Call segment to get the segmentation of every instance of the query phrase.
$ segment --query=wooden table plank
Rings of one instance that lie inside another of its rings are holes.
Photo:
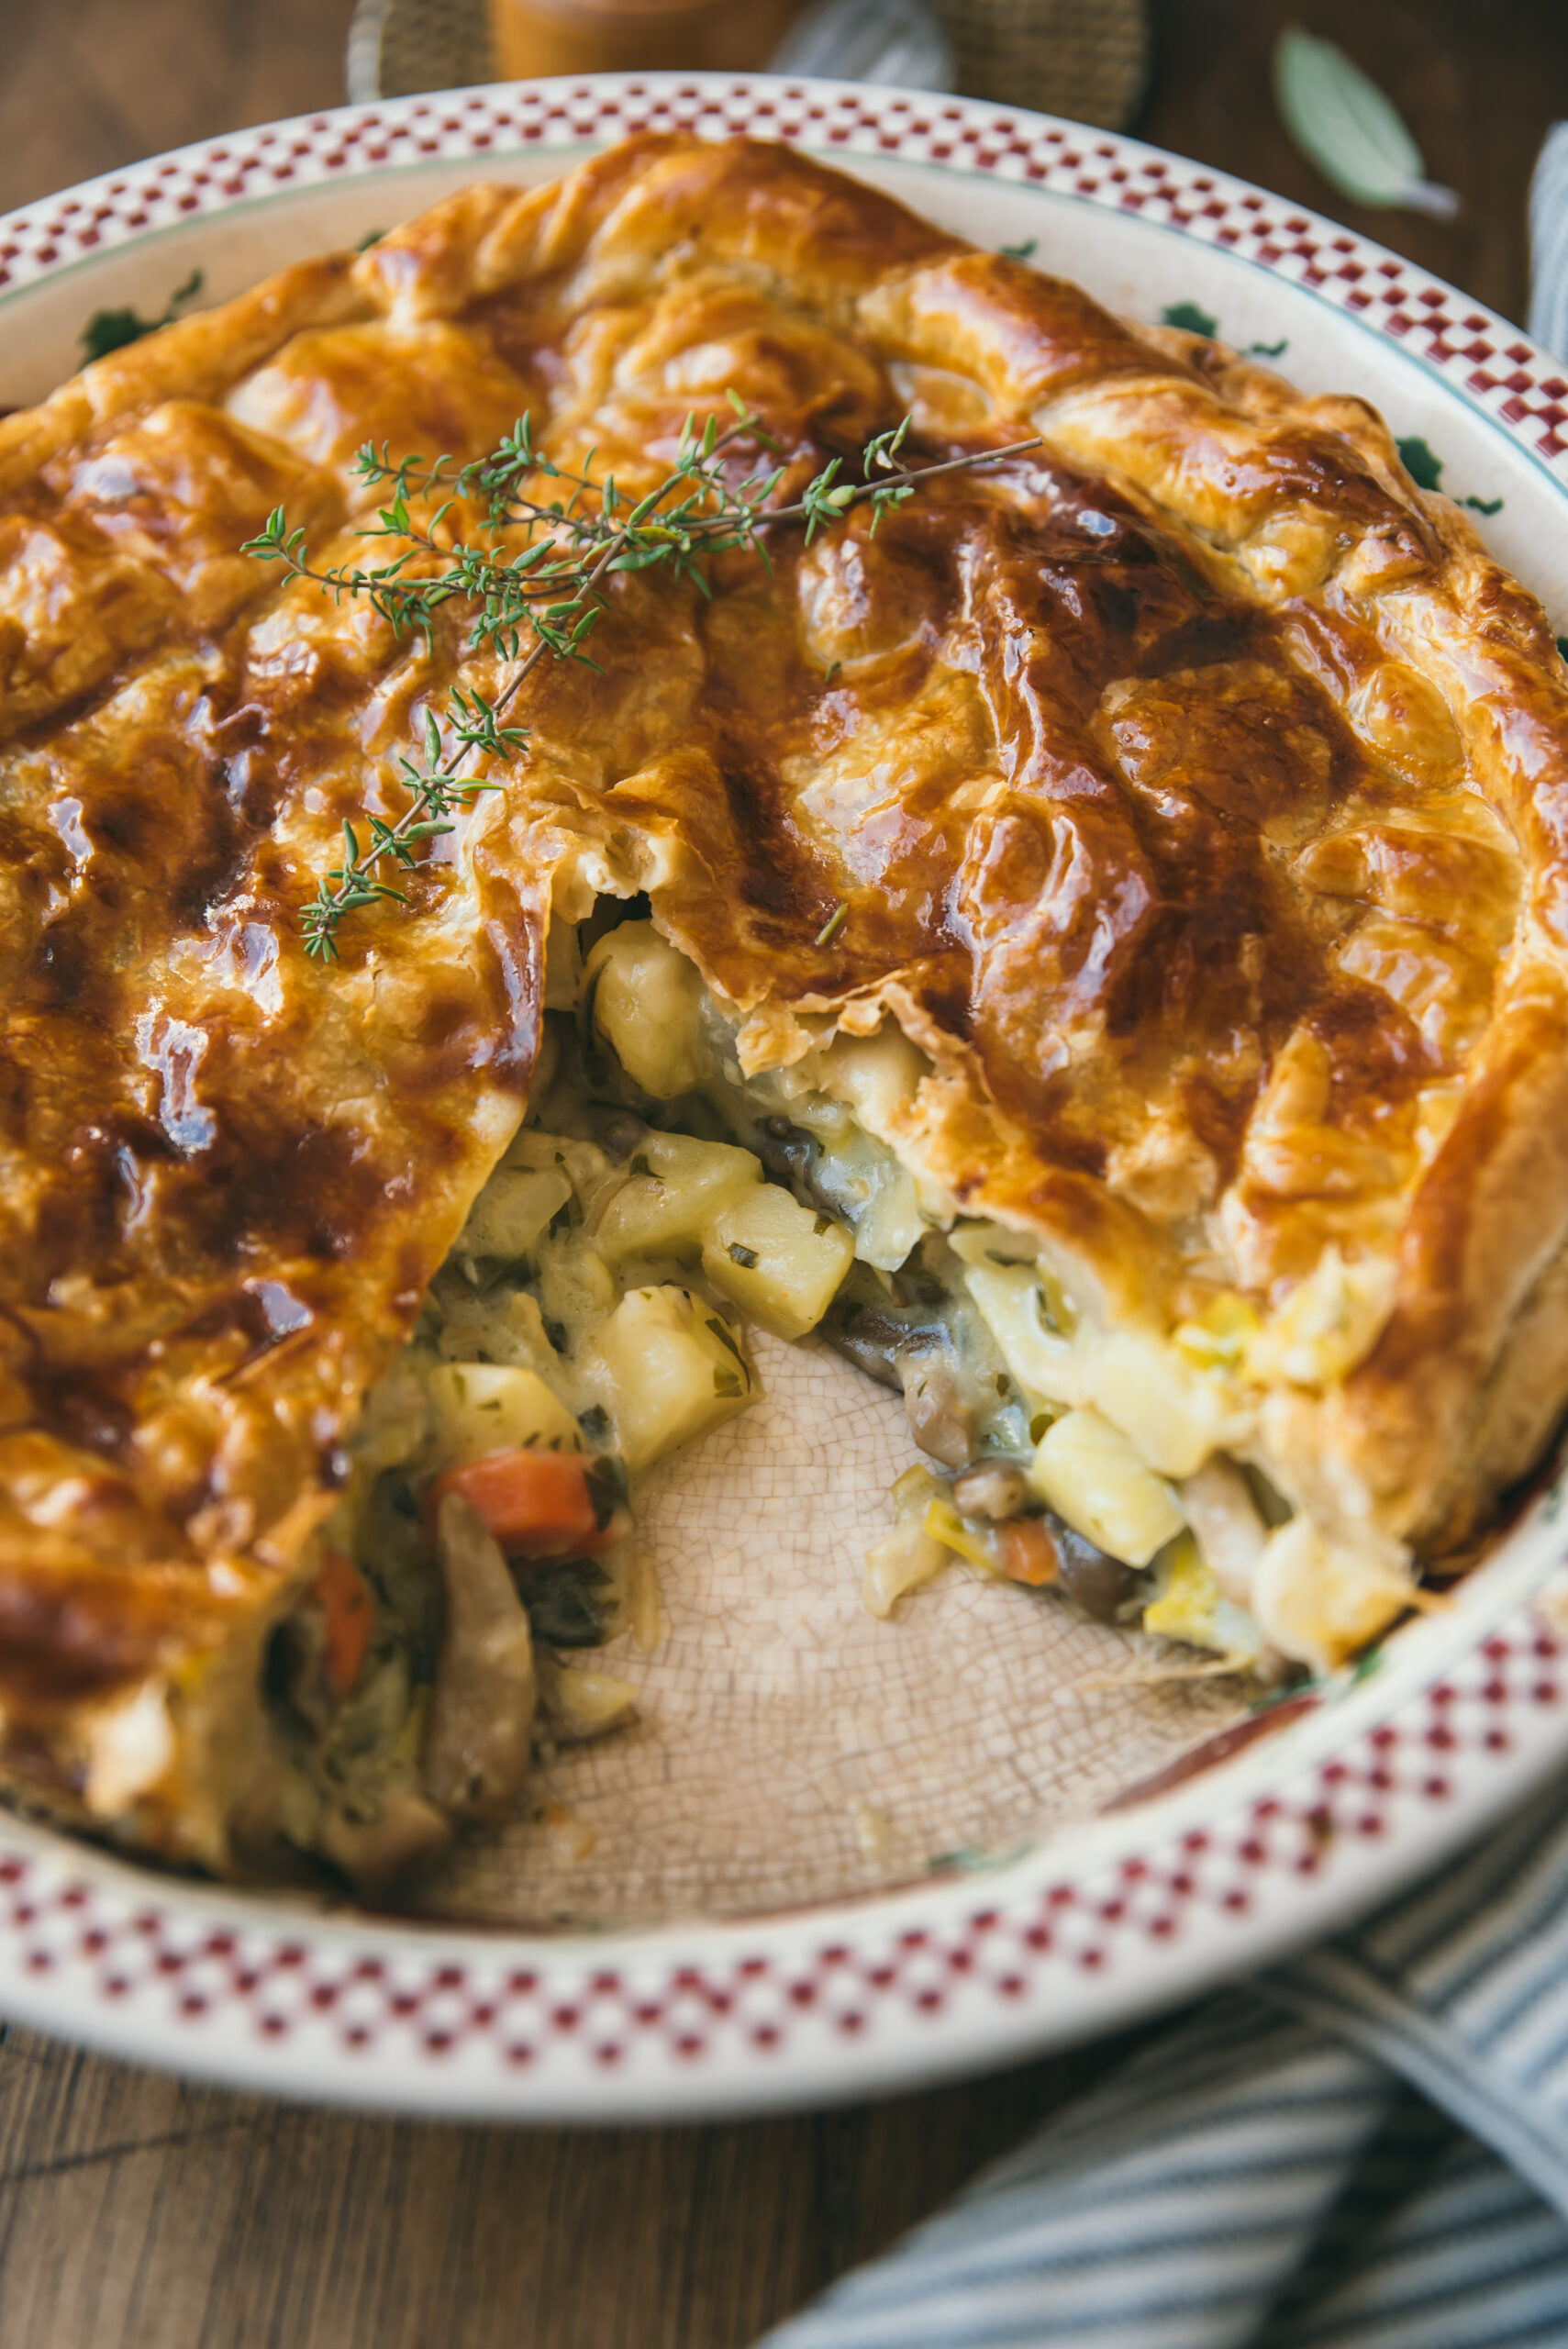
[[[1529,297],[1528,188],[1532,165],[1550,123],[1568,115],[1568,12],[1559,0],[1160,0],[1154,10],[1158,44],[1155,81],[1139,130],[1152,142],[1214,164],[1312,207],[1392,248],[1516,320],[1523,320]],[[1269,66],[1278,31],[1292,23],[1339,42],[1395,101],[1418,140],[1429,177],[1460,192],[1464,208],[1452,223],[1351,205],[1335,192],[1291,144],[1273,102]]]
[[[163,2078],[10,2032],[0,2047],[0,2298],[6,2349],[236,2349],[276,2342],[295,2349],[476,2349],[516,2339],[543,2349],[738,2349],[847,2267],[872,2255],[1120,2054],[1117,2044],[888,2103],[719,2127],[595,2131],[450,2127],[290,2108]]]
[[[161,150],[250,124],[342,102],[344,48],[354,0],[0,0],[0,209],[12,207],[83,177],[107,172]]]
[[[14,2030],[0,2037],[0,2335],[8,2349],[735,2349],[882,2246],[1117,2058],[1121,2043],[889,2104],[702,2129],[591,2132],[444,2127],[277,2107],[82,2054]],[[1541,0],[1166,0],[1157,9],[1161,58],[1143,132],[1350,222],[1518,317],[1529,282],[1524,203],[1530,164],[1548,121],[1568,113],[1568,10]],[[339,100],[348,0],[0,0],[0,209],[170,145]],[[1348,47],[1395,96],[1423,145],[1430,173],[1462,189],[1467,210],[1453,226],[1345,206],[1285,140],[1268,94],[1268,58],[1277,26],[1298,16]]]

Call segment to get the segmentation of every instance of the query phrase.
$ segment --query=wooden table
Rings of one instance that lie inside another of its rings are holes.
[[[418,2126],[271,2106],[90,2058],[15,2030],[0,2032],[0,2329],[6,2349],[737,2349],[936,2205],[973,2170],[1118,2059],[1119,2043],[891,2104],[716,2128],[603,2132]],[[1529,169],[1547,124],[1568,112],[1568,13],[1554,0],[1166,0],[1155,83],[1140,127],[1151,139],[1279,189],[1397,248],[1514,317],[1522,315],[1529,275],[1524,208]],[[349,0],[0,0],[0,208],[178,142],[340,99]],[[1430,174],[1461,189],[1466,211],[1451,226],[1344,206],[1284,140],[1269,97],[1267,61],[1277,26],[1295,17],[1344,42],[1395,96],[1422,143]]]

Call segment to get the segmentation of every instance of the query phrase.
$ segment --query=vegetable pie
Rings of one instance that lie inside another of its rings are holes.
[[[1121,323],[1073,286],[953,237],[784,147],[642,136],[535,190],[474,185],[356,256],[329,255],[106,357],[0,431],[0,1771],[13,1794],[153,1854],[217,1869],[299,1867],[381,1894],[513,1802],[534,1748],[625,1720],[631,1692],[592,1652],[648,1612],[634,1531],[639,1476],[754,1397],[749,1327],[829,1344],[902,1393],[928,1465],[900,1479],[865,1589],[879,1612],[951,1562],[1255,1671],[1333,1670],[1416,1603],[1422,1566],[1465,1554],[1548,1441],[1568,1394],[1568,681],[1544,617],[1446,499],[1414,487],[1378,415],[1357,398],[1309,398],[1207,339]]]

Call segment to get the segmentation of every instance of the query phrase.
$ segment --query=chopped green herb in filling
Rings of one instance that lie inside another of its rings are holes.
[[[748,1408],[761,1391],[745,1330],[820,1339],[903,1397],[912,1432],[931,1463],[898,1480],[894,1530],[869,1560],[864,1601],[877,1614],[953,1563],[1035,1592],[1052,1586],[1101,1620],[1137,1623],[1207,1649],[1231,1669],[1256,1664],[1264,1643],[1234,1590],[1275,1502],[1223,1458],[1225,1378],[1250,1334],[1219,1304],[1167,1342],[1129,1339],[1086,1350],[1073,1304],[1027,1234],[965,1219],[915,1177],[881,1130],[929,1072],[918,1052],[889,1024],[871,1038],[840,1037],[810,1064],[744,1074],[737,1043],[740,1019],[710,997],[698,972],[635,907],[551,932],[545,1038],[528,1112],[431,1287],[410,1344],[369,1402],[320,1583],[275,1636],[269,1671],[277,1765],[254,1840],[323,1861],[372,1891],[392,1886],[437,1859],[462,1823],[503,1815],[536,1748],[612,1729],[632,1714],[630,1686],[573,1661],[651,1617],[634,1533],[639,1478],[658,1462]],[[1156,1440],[1140,1450],[1121,1428],[1151,1413]]]

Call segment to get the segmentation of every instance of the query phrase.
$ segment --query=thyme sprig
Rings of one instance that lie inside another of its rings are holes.
[[[930,477],[997,462],[1040,445],[1037,438],[924,467],[900,458],[912,419],[869,439],[861,453],[861,481],[843,481],[843,459],[832,459],[790,504],[770,506],[786,469],[760,461],[737,483],[726,457],[743,439],[769,458],[781,453],[754,414],[731,392],[732,424],[687,419],[672,470],[656,488],[633,500],[609,475],[595,479],[592,450],[578,469],[555,463],[535,443],[527,414],[487,456],[458,467],[450,457],[398,459],[367,443],[356,458],[358,474],[388,498],[360,537],[398,540],[400,550],[383,564],[312,567],[304,529],[291,528],[282,507],[243,550],[334,596],[363,596],[400,637],[419,633],[432,645],[437,613],[450,601],[470,607],[469,651],[487,651],[516,671],[495,701],[454,686],[442,718],[425,708],[425,763],[398,760],[410,804],[394,824],[371,815],[366,845],[346,819],[344,863],[328,872],[300,916],[307,954],[335,962],[341,920],[380,899],[408,900],[384,874],[416,869],[419,845],[454,830],[453,815],[500,784],[462,771],[472,754],[501,760],[525,747],[529,730],[500,722],[528,674],[546,655],[597,667],[586,642],[606,605],[606,583],[615,575],[662,567],[709,595],[705,560],[729,550],[753,552],[771,569],[762,532],[787,523],[804,523],[806,543],[862,503],[872,506],[871,531]],[[478,528],[465,537],[451,518],[477,505]],[[553,483],[562,488],[548,499],[533,492]]]

